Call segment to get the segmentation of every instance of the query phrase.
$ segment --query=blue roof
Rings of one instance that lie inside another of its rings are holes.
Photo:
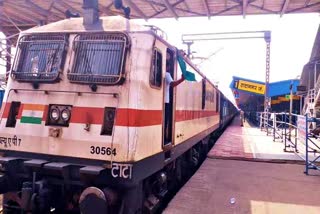
[[[293,93],[296,93],[297,89],[297,87],[299,84],[299,80],[297,79],[288,79],[290,80],[286,80],[277,82],[269,83],[269,91],[268,96],[270,97],[282,95],[290,94],[290,86],[292,82],[293,84]],[[239,80],[243,80],[261,84],[266,84],[263,82],[257,81],[239,77],[233,76],[233,79],[230,85],[230,88],[236,90],[237,90],[234,86],[235,81]],[[257,95],[264,96],[264,95],[259,94],[255,94]],[[250,93],[249,91],[248,93]]]
[[[291,82],[293,85],[293,93],[296,93],[297,91],[297,87],[299,84],[299,80],[295,79],[291,79],[293,80],[287,80],[271,83],[269,85],[269,97],[277,96],[281,95],[290,94],[290,88]]]

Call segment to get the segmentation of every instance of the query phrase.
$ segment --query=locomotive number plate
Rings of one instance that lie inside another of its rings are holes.
[[[92,154],[105,155],[109,156],[111,155],[116,156],[116,150],[115,148],[113,149],[109,147],[94,146],[90,146],[90,153]]]

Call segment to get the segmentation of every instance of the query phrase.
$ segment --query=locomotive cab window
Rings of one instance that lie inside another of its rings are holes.
[[[60,35],[36,34],[34,35],[26,35],[20,38],[18,45],[17,54],[15,62],[12,71],[12,77],[18,81],[31,82],[51,82],[57,80],[59,76],[59,72],[63,65],[65,51],[67,43],[67,35]]]
[[[126,49],[128,45],[128,40],[125,34],[117,33],[101,33],[99,34],[80,34],[76,36],[73,44],[74,56],[73,65],[71,70],[68,74],[68,79],[72,82],[78,83],[99,84],[111,85],[119,83],[122,78],[122,74],[124,69],[124,65]]]
[[[158,88],[160,88],[162,83],[162,55],[158,50],[154,50],[153,55],[151,68],[150,79],[149,78],[151,86]]]

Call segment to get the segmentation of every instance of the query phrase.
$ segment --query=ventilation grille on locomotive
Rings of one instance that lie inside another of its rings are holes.
[[[73,65],[71,70],[68,74],[68,79],[72,82],[95,84],[117,84],[121,80],[124,63],[125,55],[125,50],[128,42],[127,37],[123,34],[117,34],[106,33],[102,34],[81,34],[76,36],[74,42],[74,58]]]
[[[16,59],[12,72],[12,78],[22,81],[37,82],[50,82],[54,81],[58,79],[60,70],[63,65],[64,54],[67,42],[67,35],[61,35],[38,34],[36,35],[28,35],[21,37],[19,41]]]

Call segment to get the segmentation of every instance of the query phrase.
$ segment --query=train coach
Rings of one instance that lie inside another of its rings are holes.
[[[1,111],[0,132],[0,144],[2,177],[0,179],[0,193],[4,195],[3,207],[5,213],[19,213],[23,212],[40,213],[154,213],[162,200],[174,186],[182,180],[207,152],[211,134],[226,126],[236,113],[236,107],[185,57],[181,56],[189,71],[194,73],[196,81],[185,81],[175,88],[170,88],[170,114],[165,114],[165,72],[170,72],[175,80],[183,73],[176,59],[180,53],[160,36],[158,30],[137,24],[122,17],[101,17],[98,23],[89,27],[83,24],[82,18],[72,18],[30,29],[21,33],[17,42],[17,48]],[[165,120],[169,121],[169,131],[164,128]],[[171,60],[166,60],[169,54]]]

